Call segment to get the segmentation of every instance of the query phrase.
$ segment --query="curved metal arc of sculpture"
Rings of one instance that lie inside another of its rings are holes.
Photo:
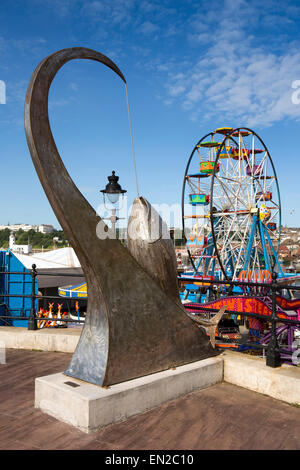
[[[43,60],[35,70],[29,84],[25,102],[25,128],[28,145],[39,178],[56,216],[72,245],[79,259],[86,278],[89,294],[87,317],[77,348],[65,373],[70,376],[100,385],[109,385],[120,382],[213,355],[213,351],[204,336],[186,316],[182,307],[172,299],[153,277],[151,271],[141,261],[141,254],[128,251],[117,239],[98,239],[96,232],[97,224],[103,231],[105,224],[82,195],[70,177],[58,153],[50,128],[48,113],[48,96],[50,85],[58,70],[68,61],[74,59],[90,59],[103,63],[117,73],[125,83],[125,78],[115,64],[105,56],[95,51],[84,48],[71,48],[56,52]],[[162,258],[175,256],[171,241],[169,247],[165,252],[161,248]]]

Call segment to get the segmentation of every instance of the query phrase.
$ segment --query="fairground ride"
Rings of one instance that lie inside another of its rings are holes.
[[[223,127],[202,137],[195,146],[190,156],[185,170],[182,193],[182,220],[188,253],[192,269],[190,273],[198,277],[222,280],[241,280],[247,272],[247,279],[262,281],[274,268],[280,278],[284,276],[278,257],[281,223],[280,193],[275,168],[268,150],[262,139],[253,130],[246,128],[227,128]]]

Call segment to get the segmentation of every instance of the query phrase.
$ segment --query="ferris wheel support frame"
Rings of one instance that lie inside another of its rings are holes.
[[[271,266],[271,270],[273,271],[277,265],[279,269],[281,275],[283,276],[284,274],[279,261],[277,252],[275,251],[272,243],[268,232],[265,226],[259,221],[261,225],[263,231],[268,241],[270,247],[273,253],[275,261],[274,266]]]

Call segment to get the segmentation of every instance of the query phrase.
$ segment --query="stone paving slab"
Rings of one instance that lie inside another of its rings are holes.
[[[167,403],[151,411],[133,417],[123,422],[112,425],[92,434],[86,434],[39,411],[34,408],[34,378],[64,370],[70,359],[72,354],[18,350],[7,350],[7,365],[0,365],[0,449],[111,449],[120,450],[149,449],[153,450],[242,449],[300,449],[300,409],[285,403],[231,384],[223,383],[190,394]]]

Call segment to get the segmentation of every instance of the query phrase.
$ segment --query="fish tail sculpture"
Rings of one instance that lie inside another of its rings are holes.
[[[215,348],[215,340],[217,328],[220,321],[225,313],[227,306],[225,305],[210,319],[200,318],[195,315],[188,313],[187,314],[191,319],[208,330],[208,333],[210,338],[210,342],[213,348]]]
[[[124,76],[117,66],[107,57],[97,51],[78,47],[58,51],[43,59],[31,77],[25,101],[25,130],[28,145],[37,174],[55,214],[79,259],[87,282],[88,292],[88,303],[86,319],[79,342],[65,374],[98,385],[107,386],[205,358],[215,354],[207,338],[187,316],[179,301],[174,256],[170,240],[154,239],[153,243],[146,238],[142,240],[129,240],[129,250],[119,240],[98,236],[108,230],[105,224],[78,189],[68,173],[60,157],[50,128],[48,112],[48,97],[50,85],[59,69],[67,62],[73,59],[87,59],[102,63],[113,71],[126,83]],[[135,204],[137,222],[147,229],[150,204],[141,197]]]

